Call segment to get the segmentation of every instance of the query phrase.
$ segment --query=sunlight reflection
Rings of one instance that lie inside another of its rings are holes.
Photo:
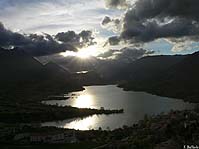
[[[96,117],[94,116],[90,116],[92,117],[88,117],[83,119],[79,119],[66,124],[64,127],[65,128],[74,129],[85,130],[89,130],[93,129],[94,125],[95,127],[96,119],[95,121]]]
[[[85,108],[92,108],[93,106],[94,101],[94,97],[92,95],[88,94],[82,94],[84,95],[80,95],[75,99],[74,100],[73,105],[74,107]]]

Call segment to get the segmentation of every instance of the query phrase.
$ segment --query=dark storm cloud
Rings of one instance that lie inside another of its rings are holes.
[[[122,9],[127,7],[127,3],[126,0],[105,0],[106,7],[109,8],[117,8]]]
[[[116,36],[111,36],[113,37],[110,37],[106,43],[105,42],[104,47],[109,44],[110,45],[118,45],[119,44],[121,40],[120,37]]]
[[[5,29],[4,25],[0,22],[0,45],[3,46],[8,46],[12,44],[16,45],[20,45],[25,43],[29,41],[25,38],[26,37],[18,33],[15,33],[9,30]]]
[[[33,34],[21,34],[16,32],[12,32],[11,30],[6,29],[2,23],[0,23],[0,47],[9,48],[13,47],[17,47],[24,50],[28,53],[33,56],[41,56],[46,55],[63,52],[67,50],[72,51],[76,51],[78,47],[89,46],[90,44],[94,44],[92,34],[92,32],[88,31],[83,31],[79,34],[76,34],[76,33],[72,31],[67,34],[68,35],[62,37],[62,33],[58,33],[55,37],[61,37],[59,38],[57,39],[50,35],[45,33],[43,35]],[[77,38],[79,39],[77,41],[76,37]],[[56,41],[59,40],[60,42]]]
[[[112,23],[112,19],[108,16],[105,16],[102,22],[102,25],[106,25],[110,23],[111,21]]]
[[[64,43],[71,43],[77,47],[81,47],[79,48],[86,46],[92,45],[96,43],[93,41],[94,39],[94,37],[92,37],[92,32],[90,31],[82,31],[81,33],[77,34],[73,31],[69,31],[67,32],[62,32],[55,35],[55,39]]]
[[[84,31],[86,30],[82,31],[83,32],[79,33],[80,38],[80,42],[82,45],[83,46],[87,46],[96,44],[97,43],[93,41],[94,39],[93,35],[92,37],[92,32],[90,31]]]
[[[199,8],[198,10],[199,5],[199,1],[197,0],[137,0],[134,7],[130,10],[127,12],[126,16],[128,16],[137,20],[149,19],[150,18],[158,17],[161,19],[162,19],[169,16],[170,17],[178,17],[189,18],[198,20],[199,16]]]
[[[190,20],[189,20],[182,18],[176,18],[176,19],[169,23],[162,25],[161,25],[156,21],[145,22],[145,24],[136,22],[137,23],[134,22],[132,23],[128,21],[124,25],[124,29],[121,34],[121,38],[125,40],[132,40],[132,42],[147,42],[152,41],[159,38],[178,38],[186,36],[190,36],[191,37],[196,36],[199,32],[199,26],[197,25],[198,23],[193,22]]]
[[[183,38],[187,40],[198,40],[199,28],[199,0],[137,0],[135,4],[125,13],[123,20],[123,27],[119,39],[127,41],[134,43],[139,42],[147,42],[152,41],[159,38]]]
[[[103,19],[101,24],[103,24],[101,25],[106,27],[110,25],[111,25],[119,29],[119,26],[121,22],[120,19],[113,19],[108,16],[105,16],[104,19]]]

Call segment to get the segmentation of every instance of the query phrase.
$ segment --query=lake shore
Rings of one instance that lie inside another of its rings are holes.
[[[167,91],[164,91],[157,88],[154,89],[144,85],[144,86],[139,85],[135,85],[132,83],[123,83],[116,85],[121,88],[125,91],[133,91],[144,92],[154,95],[165,97],[179,99],[181,99],[186,102],[195,103],[199,103],[198,99],[198,95],[192,96],[193,97],[189,96],[184,96],[182,93],[180,94],[175,93]]]
[[[3,147],[11,148],[14,146],[24,148],[28,145],[30,147],[42,147],[44,148],[50,146],[47,144],[58,144],[56,148],[68,147],[66,146],[84,144],[81,148],[91,148],[98,147],[98,149],[121,148],[128,148],[133,146],[138,149],[145,148],[155,148],[166,147],[171,149],[174,148],[179,148],[187,144],[192,144],[197,145],[199,136],[199,130],[197,126],[199,122],[199,110],[197,109],[195,110],[173,111],[166,114],[160,114],[152,117],[146,115],[144,119],[130,127],[124,126],[121,128],[110,131],[99,128],[99,130],[91,130],[83,131],[57,128],[53,127],[44,127],[21,125],[16,126],[11,125],[6,128],[2,126],[5,125],[1,123],[1,134],[0,141]],[[34,136],[41,136],[45,137],[46,136],[50,137],[57,134],[64,134],[65,138],[65,142],[58,143],[54,143],[52,137],[51,140],[47,140],[42,143],[38,139],[35,143],[31,138]],[[76,139],[76,144],[68,142],[72,138],[65,137],[70,134],[73,134]],[[36,145],[39,143],[41,145]],[[9,129],[9,131],[6,130]]]
[[[112,82],[106,81],[102,83],[93,83],[93,82],[89,84],[84,84],[82,85],[89,86],[100,86],[113,85],[117,85],[117,87],[121,88],[125,91],[130,91],[145,92],[154,95],[165,97],[171,98],[180,99],[184,100],[186,102],[195,103],[199,103],[198,98],[198,94],[193,95],[193,96],[182,94],[178,94],[174,92],[161,90],[157,88],[153,88],[147,85],[148,84],[141,85],[139,85],[144,83],[131,82],[125,81],[114,81]],[[78,90],[81,91],[83,90]]]
[[[37,103],[27,104],[20,105],[20,104],[13,106],[13,105],[8,106],[8,105],[3,107],[1,110],[0,115],[1,122],[10,123],[30,123],[51,121],[58,120],[62,120],[72,118],[79,118],[92,115],[95,114],[112,114],[123,113],[123,110],[121,109],[117,110],[95,109],[83,108],[79,108],[68,106],[61,107],[50,105],[46,105]]]
[[[123,90],[115,85],[108,85],[104,86],[84,86],[85,90],[80,92],[73,92],[70,94],[75,94],[75,96],[69,99],[65,100],[54,100],[44,101],[44,103],[49,105],[66,106],[71,105],[72,107],[87,108],[96,108],[98,109],[102,107],[106,109],[124,109],[124,114],[116,114],[108,116],[102,115],[97,116],[95,115],[83,118],[84,119],[75,119],[68,121],[69,120],[59,121],[55,120],[47,123],[43,126],[52,126],[70,128],[83,130],[87,130],[91,128],[98,129],[98,127],[102,127],[105,130],[108,126],[112,130],[120,127],[124,125],[130,126],[134,123],[136,123],[143,118],[145,114],[152,115],[160,114],[162,112],[168,113],[171,109],[175,110],[179,110],[192,109],[194,106],[194,104],[187,103],[182,100],[163,97],[157,96],[142,92],[129,91],[129,92]]]

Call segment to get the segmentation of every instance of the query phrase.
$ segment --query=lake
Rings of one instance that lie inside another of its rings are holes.
[[[182,100],[164,97],[153,95],[143,92],[127,91],[123,91],[123,89],[119,88],[115,85],[109,85],[105,86],[86,86],[84,91],[75,92],[65,95],[71,97],[66,100],[57,100],[43,101],[43,103],[51,105],[57,105],[61,106],[70,105],[74,107],[85,108],[96,108],[98,109],[102,107],[106,109],[124,109],[124,113],[120,114],[104,115],[95,115],[83,118],[76,118],[62,121],[48,122],[42,124],[42,126],[53,126],[66,128],[70,128],[82,130],[97,129],[100,127],[103,129],[113,129],[121,127],[124,125],[130,126],[138,121],[143,119],[145,115],[155,115],[159,114],[163,112],[168,112],[171,110],[179,110],[190,109],[194,107],[194,104],[189,103]]]

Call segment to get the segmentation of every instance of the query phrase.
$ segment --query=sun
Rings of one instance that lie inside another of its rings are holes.
[[[92,54],[91,53],[86,50],[88,49],[82,49],[78,51],[76,56],[82,59],[86,59],[92,56]]]
[[[63,52],[59,55],[65,56],[63,57],[71,56],[75,56],[81,59],[89,59],[91,57],[96,56],[98,55],[97,48],[94,46],[90,46],[88,47],[87,47],[79,49],[78,50],[77,52],[69,51]]]
[[[83,48],[78,50],[77,54],[77,58],[78,57],[82,59],[86,59],[92,57],[92,56],[96,56],[97,55],[97,51],[95,46],[88,46],[90,47]]]

